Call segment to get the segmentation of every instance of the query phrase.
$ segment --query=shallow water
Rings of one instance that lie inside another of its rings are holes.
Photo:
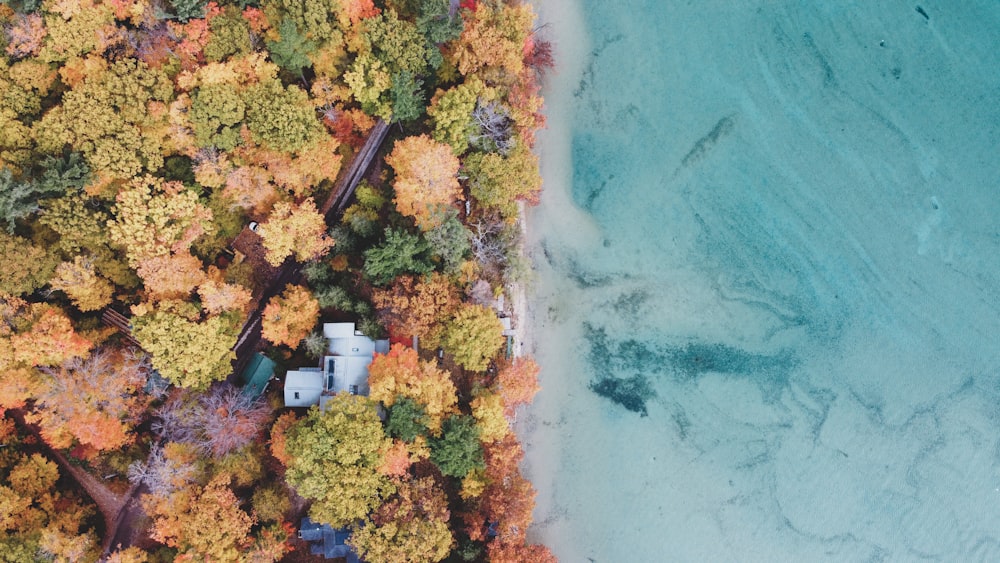
[[[584,0],[540,6],[565,64],[547,93],[552,124],[541,145],[547,193],[530,219],[536,265],[534,334],[545,387],[525,421],[530,476],[541,489],[533,538],[550,543],[563,561],[1000,561],[1000,158],[1000,4],[990,2],[873,2],[706,1],[693,3]],[[583,16],[580,30],[568,15]]]

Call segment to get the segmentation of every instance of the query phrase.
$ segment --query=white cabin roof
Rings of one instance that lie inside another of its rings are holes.
[[[318,403],[323,390],[323,373],[318,370],[291,370],[286,373],[284,391],[285,405],[289,407],[307,407]]]

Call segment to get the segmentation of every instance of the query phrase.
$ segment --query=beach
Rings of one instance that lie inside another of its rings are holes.
[[[539,491],[530,540],[548,543],[563,561],[997,560],[1000,554],[1000,390],[1000,242],[998,60],[993,38],[1000,27],[1000,9],[988,2],[949,4],[791,3],[722,1],[689,4],[546,2],[537,6],[559,65],[545,92],[548,124],[538,143],[545,186],[540,206],[528,211],[528,251],[536,266],[527,316],[543,389],[517,423],[527,451],[525,471]]]

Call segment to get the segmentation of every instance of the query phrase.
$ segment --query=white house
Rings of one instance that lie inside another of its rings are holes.
[[[328,400],[339,392],[347,392],[352,394],[367,395],[369,391],[367,380],[368,374],[368,365],[372,362],[374,352],[387,353],[389,349],[389,340],[374,341],[355,329],[355,323],[324,323],[323,334],[328,340],[327,354],[322,357],[319,367],[302,368],[287,372],[284,393],[285,405],[289,407],[306,407],[318,404],[323,408]]]

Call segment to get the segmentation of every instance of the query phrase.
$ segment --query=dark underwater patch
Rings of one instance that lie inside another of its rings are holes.
[[[618,404],[630,411],[638,413],[643,417],[648,415],[646,401],[656,396],[647,378],[641,375],[636,375],[629,378],[606,377],[590,383],[589,387],[593,392]]]
[[[678,345],[655,345],[632,338],[614,339],[605,328],[584,323],[584,332],[589,348],[588,358],[593,379],[590,385],[591,390],[624,406],[630,410],[646,414],[645,402],[655,396],[652,386],[654,376],[672,377],[676,382],[693,381],[704,374],[715,373],[748,379],[759,387],[765,400],[779,400],[782,389],[787,386],[791,371],[798,365],[798,360],[790,350],[782,350],[775,354],[758,354],[725,344],[695,342]],[[614,377],[615,373],[640,374],[626,378]]]

